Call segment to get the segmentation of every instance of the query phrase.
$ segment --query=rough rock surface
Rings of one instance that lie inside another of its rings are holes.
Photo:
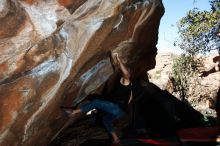
[[[155,84],[163,90],[164,90],[168,87],[167,86],[169,79],[170,75],[171,77],[172,71],[173,60],[176,56],[177,58],[177,55],[170,53],[159,53],[161,54],[157,54],[156,59],[156,64],[155,68],[149,71],[148,72],[149,80]]]
[[[153,68],[155,64],[156,47],[158,36],[158,29],[160,20],[164,12],[164,8],[162,4],[161,0],[113,0],[109,1],[103,0],[91,0],[87,1],[83,0],[65,0],[1,0],[0,5],[0,109],[0,145],[5,146],[29,146],[36,145],[43,146],[50,142],[62,128],[65,123],[72,123],[62,115],[59,107],[62,105],[71,105],[73,100],[75,105],[82,100],[91,92],[96,89],[104,83],[112,76],[117,73],[117,70],[113,70],[112,63],[109,56],[110,51],[118,52],[119,54],[135,72],[134,77],[139,77],[145,74],[147,70]]]
[[[209,76],[201,78],[198,77],[197,80],[199,84],[194,84],[193,81],[190,87],[189,96],[188,101],[194,108],[203,114],[207,116],[211,116],[216,117],[216,114],[214,110],[209,108],[208,102],[207,102],[210,98],[214,100],[215,102],[218,90],[220,86],[220,72],[215,72],[217,73],[210,74]],[[148,72],[149,76],[149,80],[155,84],[163,90],[167,90],[172,93],[172,94],[178,98],[178,94],[174,93],[171,88],[170,83],[170,78],[172,75],[172,69],[173,59],[179,56],[171,53],[161,53],[163,54],[158,54],[156,58],[156,63],[157,61],[155,68],[151,70]],[[214,54],[203,58],[204,62],[204,68],[201,68],[201,71],[208,70],[214,66],[214,64],[212,60],[213,57],[217,55]]]

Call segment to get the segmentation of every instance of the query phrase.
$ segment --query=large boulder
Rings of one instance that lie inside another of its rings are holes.
[[[89,94],[98,88],[118,71],[113,69],[114,64],[110,56],[110,52],[118,52],[120,55],[134,71],[134,77],[140,77],[145,76],[146,71],[155,66],[156,47],[158,36],[158,28],[164,9],[161,0],[113,0],[109,1],[103,0],[91,0],[87,1],[83,0],[72,1],[52,0],[1,0],[0,5],[0,100],[0,145],[9,146],[14,146],[47,145],[52,139],[69,120],[62,115],[59,107],[62,105],[76,105],[81,101]]]

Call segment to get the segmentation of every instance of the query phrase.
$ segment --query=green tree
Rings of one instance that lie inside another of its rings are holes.
[[[211,51],[212,50],[219,50],[220,43],[219,39],[216,35],[217,30],[219,29],[220,21],[220,0],[212,0],[211,2],[210,0],[211,10],[209,11],[201,11],[197,8],[195,8],[189,11],[186,16],[181,19],[178,23],[177,25],[179,30],[180,39],[179,44],[180,48],[186,53],[193,55],[200,53],[206,54],[206,53]]]
[[[189,88],[192,83],[196,84],[196,77],[198,77],[199,68],[202,66],[202,62],[200,58],[196,58],[199,53],[205,54],[213,50],[219,50],[220,45],[220,41],[216,34],[217,30],[219,29],[220,21],[220,0],[210,0],[211,10],[209,11],[200,11],[197,7],[189,11],[186,16],[181,19],[177,24],[179,32],[180,39],[178,42],[179,47],[183,50],[183,54],[178,58],[174,60],[173,71],[173,83],[175,88],[178,92],[180,97],[183,101],[187,101],[189,94]]]
[[[197,69],[201,66],[201,62],[200,58],[195,58],[194,56],[190,56],[185,54],[182,54],[182,55],[174,60],[174,63],[172,68],[173,78],[174,90],[178,92],[180,97],[181,101],[187,102],[187,99],[189,95],[189,91],[191,84],[198,85],[197,79],[199,71],[199,69]]]

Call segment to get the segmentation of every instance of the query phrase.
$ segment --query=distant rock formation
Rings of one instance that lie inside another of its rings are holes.
[[[109,55],[111,51],[116,52],[121,56],[134,71],[134,77],[139,77],[144,76],[147,70],[152,69],[155,65],[155,58],[157,50],[156,46],[158,37],[158,29],[161,18],[164,12],[164,8],[161,0],[113,0],[109,1],[103,0],[28,0],[1,0],[0,3],[0,106],[0,145],[5,146],[31,146],[35,145],[44,146],[52,139],[68,120],[63,117],[59,108],[62,104],[71,105],[73,100],[76,105],[93,91],[102,85],[118,71],[113,69],[114,65],[110,59]]]
[[[198,80],[199,85],[196,85],[192,83],[189,90],[190,90],[188,101],[195,109],[199,111],[203,114],[207,116],[211,116],[215,117],[216,115],[215,111],[209,108],[209,102],[208,104],[209,99],[213,99],[215,102],[216,98],[217,92],[220,86],[220,72],[215,72],[217,73],[210,74],[209,76],[201,78],[198,78],[197,82]],[[171,84],[170,77],[172,77],[172,71],[173,59],[179,56],[171,53],[160,53],[162,54],[158,54],[156,58],[156,63],[157,61],[155,68],[149,71],[148,72],[150,81],[155,84],[163,90],[167,90],[178,98],[178,94],[174,92],[173,93],[173,88]],[[204,57],[204,63],[205,67],[200,70],[208,70],[214,66],[212,59],[215,55],[213,54],[208,57]]]

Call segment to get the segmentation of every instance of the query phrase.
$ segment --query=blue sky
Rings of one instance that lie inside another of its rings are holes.
[[[186,16],[187,12],[195,7],[199,8],[199,10],[210,10],[211,6],[210,8],[209,0],[196,0],[195,2],[192,0],[163,0],[163,4],[165,8],[165,13],[161,20],[160,24],[159,33],[159,38],[157,47],[158,49],[158,53],[167,52],[171,52],[179,54],[181,51],[178,47],[174,47],[173,44],[176,38],[178,38],[177,29],[176,23],[183,17]]]

